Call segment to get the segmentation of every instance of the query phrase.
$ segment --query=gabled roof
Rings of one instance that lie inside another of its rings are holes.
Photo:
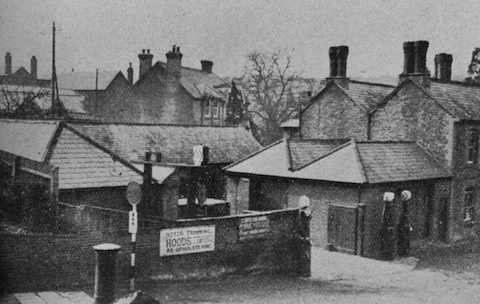
[[[262,147],[245,128],[167,125],[114,124],[101,124],[71,123],[69,126],[121,157],[130,161],[144,160],[145,152],[160,152],[162,156],[162,162],[173,163],[193,164],[192,158],[193,154],[192,150],[195,145],[202,144],[210,148],[210,163],[232,163],[258,150]]]
[[[82,90],[95,90],[96,88],[99,90],[105,90],[115,77],[120,74],[121,77],[125,78],[122,72],[118,71],[98,71],[98,86],[96,83],[96,71],[89,72],[81,71],[76,72],[58,73],[57,78],[58,87],[63,89]]]
[[[209,73],[201,70],[185,67],[181,67],[181,77],[178,81],[193,98],[200,99],[206,97],[212,97],[221,99],[225,99],[227,97],[226,92],[230,86],[228,82],[226,82],[214,73]],[[148,73],[155,73],[158,77],[162,77],[159,81],[164,81],[163,77],[165,76],[166,72],[166,63],[158,61],[151,69]]]
[[[318,99],[318,97],[322,95],[329,90],[330,87],[335,86],[345,93],[351,100],[363,110],[368,113],[374,109],[379,104],[393,91],[395,87],[390,85],[357,81],[353,80],[348,80],[348,87],[344,87],[338,84],[334,81],[331,81],[311,99],[310,103],[306,106],[304,110],[306,109]]]
[[[50,151],[53,140],[60,123],[57,121],[43,121],[21,120],[14,120],[0,119],[0,150],[28,159],[38,162],[44,162],[49,151]]]
[[[480,120],[480,86],[475,84],[470,84],[462,82],[448,81],[442,81],[431,78],[429,86],[423,86],[412,79],[407,78],[375,108],[372,112],[383,106],[405,86],[409,84],[412,84],[416,86],[454,118],[461,120]]]
[[[285,142],[278,142],[257,154],[226,167],[226,172],[301,179],[360,184],[369,184],[420,180],[450,177],[451,173],[445,169],[433,158],[415,143],[411,142],[375,142],[371,141],[361,142],[350,141],[346,144],[335,147],[326,153],[328,146],[319,145],[318,158],[303,166],[289,170],[290,163],[285,152],[286,147]],[[314,158],[313,152],[309,157]]]

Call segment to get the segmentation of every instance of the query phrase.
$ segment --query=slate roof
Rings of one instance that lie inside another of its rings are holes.
[[[288,145],[290,154],[292,169],[296,170],[307,165],[323,156],[337,147],[342,145],[349,141],[349,139],[334,139],[330,140],[324,139],[292,139],[287,141]]]
[[[63,89],[82,90],[96,90],[96,71],[89,72],[83,71],[79,71],[77,72],[59,73],[57,76],[58,87]],[[98,90],[105,90],[115,77],[122,72],[116,71],[98,71]]]
[[[476,85],[468,85],[464,83],[452,82],[438,82],[432,79],[430,83],[430,87],[425,90],[442,106],[451,114],[458,119],[467,120],[480,120],[480,86]]]
[[[104,124],[71,123],[70,126],[99,144],[121,157],[130,161],[143,160],[146,152],[162,152],[162,161],[168,163],[193,164],[192,155],[192,150],[195,145],[202,144],[210,148],[210,163],[232,163],[260,149],[260,145],[245,128],[193,126],[167,125]]]
[[[365,111],[369,112],[375,108],[380,102],[394,90],[395,86],[380,84],[372,83],[349,80],[348,88],[340,87],[353,101],[362,107]]]
[[[226,172],[270,176],[300,179],[360,184],[371,184],[431,179],[450,177],[451,173],[441,166],[438,162],[415,143],[411,142],[358,142],[352,141],[334,148],[330,152],[319,151],[317,159],[297,169],[289,170],[290,162],[285,151],[287,147],[285,141],[280,141],[252,156],[226,167]],[[314,153],[308,155],[313,158]]]
[[[228,83],[215,74],[213,73],[208,73],[201,70],[185,67],[181,67],[181,75],[180,82],[183,87],[187,90],[191,96],[197,99],[208,97],[213,97],[223,99],[225,99],[227,96],[225,91],[230,87]],[[158,61],[153,68],[158,68],[164,75],[166,67],[166,63]]]

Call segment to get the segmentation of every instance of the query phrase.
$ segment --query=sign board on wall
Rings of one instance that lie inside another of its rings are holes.
[[[269,226],[270,222],[267,216],[263,215],[264,216],[244,217],[240,219],[239,230],[239,241],[247,240],[263,238],[270,234],[270,228]]]
[[[211,226],[200,226],[166,229],[160,230],[160,256],[164,256],[179,255],[202,252],[214,251],[215,247],[215,225]]]

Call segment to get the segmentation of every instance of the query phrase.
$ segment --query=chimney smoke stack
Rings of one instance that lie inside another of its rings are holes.
[[[30,72],[31,76],[35,79],[37,79],[37,60],[35,56],[32,56],[31,61],[31,67]]]
[[[203,60],[201,61],[202,71],[208,73],[212,73],[213,62],[211,61],[205,60]]]
[[[153,55],[151,54],[149,49],[147,54],[145,49],[143,49],[141,54],[138,55],[140,63],[139,64],[139,79],[145,74],[149,71],[152,66]]]
[[[439,79],[440,80],[450,81],[451,79],[451,70],[453,59],[452,55],[450,54],[441,53],[436,55],[434,60],[435,64],[435,78]]]
[[[337,51],[338,47],[330,47],[329,51],[330,65],[330,77],[337,77],[338,66],[338,62],[337,57],[338,59],[338,53]]]
[[[176,78],[180,78],[181,76],[181,62],[183,55],[180,51],[180,47],[177,47],[175,44],[172,48],[172,51],[170,51],[166,54],[167,60],[166,69],[168,77],[169,76],[175,77]]]
[[[337,49],[337,58],[338,62],[337,77],[340,77],[345,78],[347,73],[347,60],[349,51],[348,46],[339,46]]]
[[[8,51],[5,56],[5,74],[7,75],[11,75],[12,73],[12,58],[10,53]]]

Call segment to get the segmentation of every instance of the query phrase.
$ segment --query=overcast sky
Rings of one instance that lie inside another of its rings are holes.
[[[212,60],[214,72],[221,76],[231,76],[240,74],[245,64],[245,55],[255,50],[263,52],[282,50],[292,54],[294,68],[306,76],[321,78],[328,76],[328,47],[339,45],[348,45],[350,49],[347,75],[352,78],[387,75],[396,76],[403,71],[403,52],[402,45],[403,41],[426,40],[430,42],[427,66],[434,73],[433,59],[436,54],[443,52],[453,54],[453,74],[467,77],[466,71],[474,47],[480,47],[480,0],[367,0],[337,1],[323,0],[281,1],[238,0],[184,1],[149,0],[125,1],[34,0],[14,1],[0,0],[0,74],[4,74],[4,56],[7,51],[12,55],[14,69],[23,66],[30,71],[30,57],[34,55],[38,58],[38,74],[51,76],[52,22],[55,22],[60,31],[57,35],[57,72],[66,71],[122,70],[125,74],[130,61],[137,74],[138,70],[138,54],[143,49],[150,49],[155,61],[165,61],[165,54],[174,44],[180,46],[183,54],[183,65],[199,68],[201,59]]]

